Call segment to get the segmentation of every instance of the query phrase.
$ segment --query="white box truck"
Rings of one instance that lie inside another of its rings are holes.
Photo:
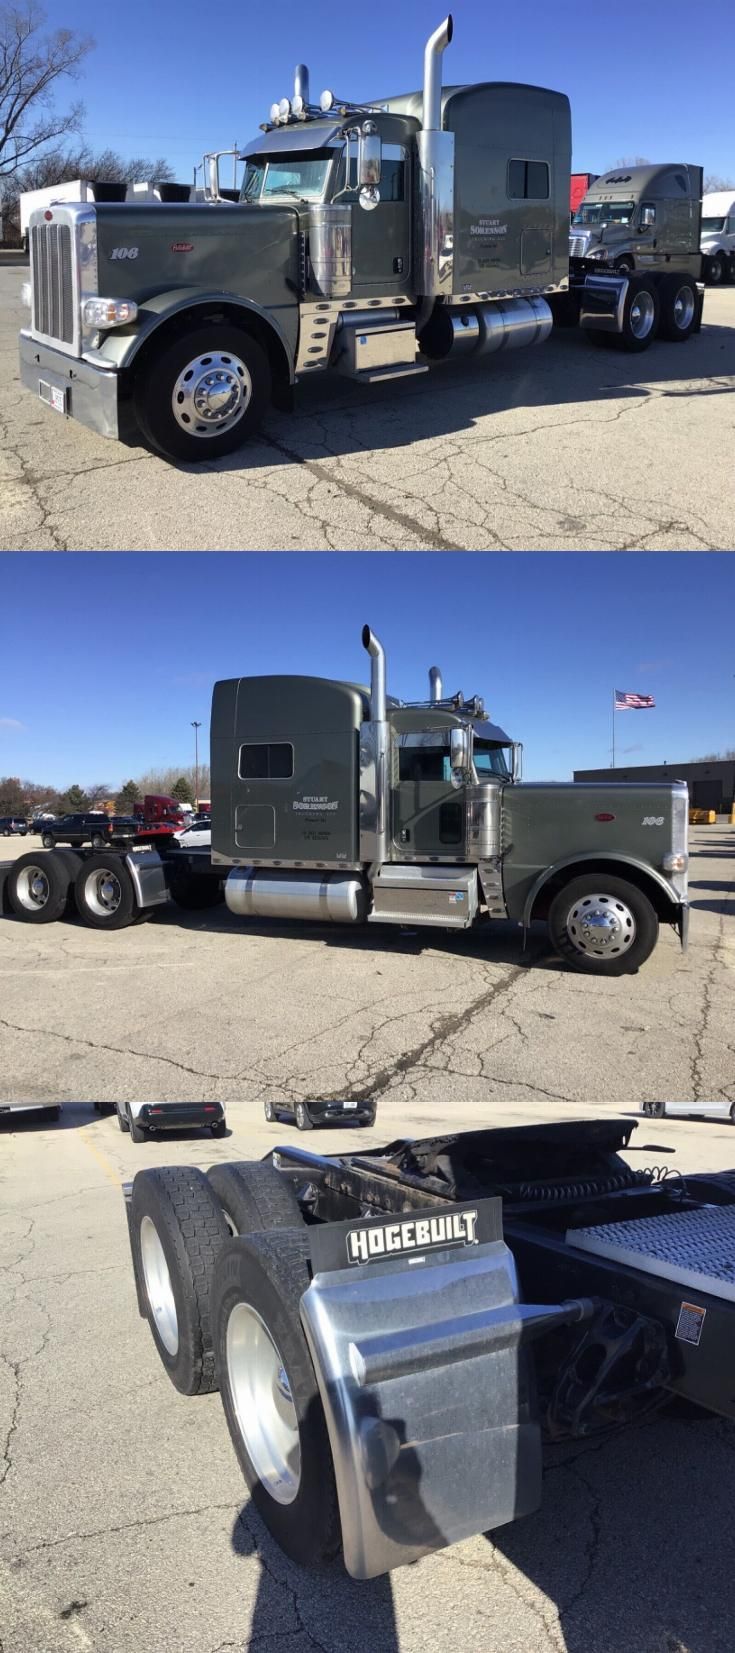
[[[702,200],[701,239],[701,250],[704,261],[704,274],[707,284],[718,285],[735,280],[735,188],[725,191],[705,193]]]

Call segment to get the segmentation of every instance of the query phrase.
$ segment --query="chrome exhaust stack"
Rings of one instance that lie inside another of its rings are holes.
[[[302,63],[296,65],[294,76],[294,97],[302,100],[303,109],[308,110],[310,105],[309,86],[309,72],[308,67]]]
[[[429,38],[425,46],[422,121],[422,130],[416,134],[418,157],[418,184],[421,222],[419,267],[417,271],[417,288],[421,298],[428,299],[451,295],[453,283],[454,211],[454,134],[442,130],[441,91],[442,87],[441,56],[454,35],[451,13]],[[422,314],[421,326],[429,318]]]
[[[424,132],[441,130],[441,94],[442,84],[441,61],[443,53],[453,36],[453,20],[450,13],[428,39],[425,46],[424,61],[422,127]]]
[[[361,725],[360,740],[360,860],[369,863],[371,876],[375,876],[388,856],[388,758],[389,736],[387,719],[386,682],[386,657],[382,644],[366,624],[362,631],[362,643],[371,659],[370,719]]]
[[[443,682],[440,670],[436,665],[429,668],[430,701],[433,705],[441,702],[443,693]]]

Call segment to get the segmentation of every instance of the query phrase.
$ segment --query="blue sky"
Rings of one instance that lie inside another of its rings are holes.
[[[193,0],[128,0],[124,7],[102,7],[94,0],[46,0],[53,21],[95,36],[98,46],[85,65],[77,90],[87,106],[86,135],[95,146],[169,158],[177,177],[187,182],[204,149],[226,148],[254,137],[273,100],[293,92],[293,65],[302,58],[309,63],[313,96],[327,85],[343,98],[357,100],[418,88],[421,81],[424,39],[444,15],[441,4],[377,0],[358,13],[314,0],[308,10],[291,0],[281,0],[276,12],[220,0],[211,15]],[[572,103],[575,170],[601,172],[624,156],[701,163],[707,171],[735,174],[735,124],[732,117],[732,0],[703,0],[695,7],[680,0],[619,1],[616,7],[549,4],[528,0],[523,8],[460,0],[453,8],[456,35],[444,58],[446,80],[508,79],[544,85],[568,93]]]
[[[193,762],[192,718],[200,720],[207,735],[211,686],[216,677],[292,672],[367,681],[368,665],[359,636],[368,621],[387,648],[389,692],[407,700],[426,697],[428,666],[440,665],[446,692],[481,693],[491,716],[525,744],[526,779],[569,778],[573,769],[609,763],[612,689],[654,694],[656,710],[616,714],[618,763],[675,762],[735,745],[735,659],[732,642],[735,601],[735,557],[724,554],[246,554],[152,554],[12,555],[0,556],[0,598],[5,615],[0,686],[0,772],[59,786],[103,780],[113,785],[154,766]]]

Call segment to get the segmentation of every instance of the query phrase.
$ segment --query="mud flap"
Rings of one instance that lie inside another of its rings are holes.
[[[323,1402],[334,1462],[346,1568],[354,1578],[372,1578],[471,1535],[498,1527],[538,1508],[541,1494],[541,1437],[526,1341],[555,1325],[589,1317],[593,1305],[583,1300],[556,1307],[520,1304],[514,1258],[502,1238],[502,1203],[497,1198],[471,1204],[435,1206],[388,1221],[372,1219],[311,1228],[313,1279],[301,1301],[301,1315]]]

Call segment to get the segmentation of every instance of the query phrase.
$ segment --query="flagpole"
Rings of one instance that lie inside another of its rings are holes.
[[[612,695],[612,768],[615,769],[615,707],[615,691],[613,688]]]

